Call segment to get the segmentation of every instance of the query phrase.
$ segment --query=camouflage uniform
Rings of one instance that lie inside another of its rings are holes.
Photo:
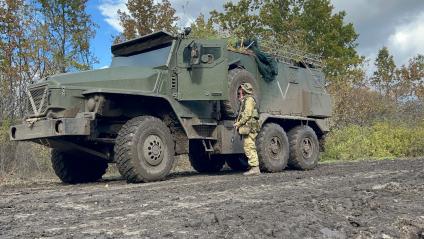
[[[239,114],[235,125],[239,130],[243,137],[244,150],[246,155],[248,159],[248,163],[251,168],[259,167],[259,162],[257,153],[256,148],[255,140],[258,134],[259,128],[258,117],[258,113],[256,109],[256,102],[252,95],[253,90],[250,84],[246,83],[242,85],[242,89],[245,93],[244,97],[243,97]],[[241,128],[245,127],[246,132],[242,132]],[[249,84],[246,86],[244,85]]]

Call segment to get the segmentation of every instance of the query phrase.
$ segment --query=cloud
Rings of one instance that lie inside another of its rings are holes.
[[[391,34],[388,40],[388,47],[393,53],[397,62],[404,64],[407,62],[410,57],[419,54],[424,54],[424,10],[421,14],[414,18],[411,22],[397,26],[395,32]]]
[[[101,14],[105,17],[105,21],[115,29],[116,31],[121,32],[123,31],[123,27],[120,25],[119,21],[119,17],[117,13],[118,10],[125,11],[127,11],[126,4],[125,6],[126,1],[124,0],[102,0],[101,3],[98,8]]]
[[[215,0],[211,1],[197,0],[169,0],[176,11],[176,15],[179,17],[179,21],[177,22],[177,26],[181,28],[188,26],[195,21],[196,18],[202,13],[207,17],[209,16],[209,12],[215,9],[221,11],[223,8],[224,3],[230,1],[236,2],[239,0]],[[105,21],[114,28],[117,32],[122,32],[123,30],[122,26],[119,23],[119,18],[117,12],[119,9],[127,12],[126,4],[127,0],[101,0],[98,8],[101,14],[105,17]],[[154,3],[161,2],[160,0],[155,0]]]
[[[214,10],[223,11],[223,5],[227,2],[231,1],[236,2],[239,0],[214,0],[210,1],[200,0],[170,0],[170,1],[177,12],[177,14],[180,18],[179,25],[184,26],[190,25],[201,13],[208,17],[210,11]]]
[[[347,14],[345,18],[347,22],[352,22],[356,30],[360,35],[358,39],[359,44],[358,49],[359,53],[365,56],[373,61],[376,54],[379,49],[384,46],[388,46],[395,58],[398,64],[404,64],[406,60],[421,50],[415,43],[409,46],[407,50],[401,50],[400,47],[406,42],[400,43],[405,38],[411,39],[411,36],[419,36],[419,32],[415,32],[411,35],[408,31],[414,31],[421,30],[416,26],[420,25],[417,16],[423,15],[424,1],[420,0],[410,0],[406,1],[392,0],[357,0],[353,1],[339,0],[331,0],[334,6],[336,11],[344,10]]]

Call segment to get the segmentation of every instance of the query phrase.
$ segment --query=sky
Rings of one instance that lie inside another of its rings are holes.
[[[424,54],[424,0],[331,0],[334,7],[334,12],[342,11],[346,12],[345,23],[353,23],[356,30],[359,35],[358,42],[358,52],[369,60],[371,67],[379,49],[386,45],[393,56],[397,65],[407,64],[408,59],[419,54]],[[111,59],[110,46],[114,36],[118,35],[122,30],[116,13],[118,9],[125,11],[125,6],[126,0],[88,0],[88,11],[91,15],[93,20],[98,26],[96,37],[92,40],[91,44],[93,53],[98,58],[98,63],[95,64],[95,68],[103,68],[109,66]],[[176,10],[179,18],[178,26],[182,27],[187,26],[201,13],[207,16],[210,11],[214,9],[219,11],[223,9],[223,5],[227,0],[170,0],[173,6]]]

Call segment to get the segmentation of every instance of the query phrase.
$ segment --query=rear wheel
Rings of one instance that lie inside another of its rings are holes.
[[[296,169],[305,170],[309,170],[314,168],[317,166],[319,159],[319,142],[315,132],[311,127],[307,126],[297,126],[289,131],[288,135],[289,139],[290,147],[290,151],[289,166]]]
[[[283,170],[287,165],[288,160],[289,156],[289,145],[287,136],[283,128],[277,124],[273,123],[266,123],[262,128],[257,138],[256,142],[260,165],[261,170],[265,172],[278,172]]]
[[[146,182],[162,180],[167,176],[172,168],[174,161],[174,143],[169,129],[160,119],[150,116],[141,116],[130,120],[123,126],[119,132],[114,150],[118,169],[122,176],[130,183]]]
[[[225,163],[225,158],[221,155],[211,155],[205,151],[202,141],[197,140],[193,140],[189,142],[189,160],[192,166],[197,172],[204,173],[210,173],[219,172],[223,167]]]
[[[56,175],[60,178],[62,182],[72,184],[94,182],[102,178],[105,173],[108,166],[108,163],[104,160],[95,156],[87,154],[83,152],[75,151],[62,151],[58,149],[53,149],[51,154],[51,158],[52,166],[54,170]]]

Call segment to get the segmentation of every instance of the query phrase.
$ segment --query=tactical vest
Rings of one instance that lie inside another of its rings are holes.
[[[246,135],[250,133],[255,133],[259,131],[259,124],[258,119],[259,121],[259,115],[256,101],[255,97],[251,96],[249,97],[252,97],[255,103],[255,105],[251,118],[247,121],[245,125],[241,125],[239,129],[239,133],[243,135]],[[243,99],[242,104],[240,108],[237,120],[238,121],[242,112],[244,112],[245,108],[246,100],[247,97]]]

